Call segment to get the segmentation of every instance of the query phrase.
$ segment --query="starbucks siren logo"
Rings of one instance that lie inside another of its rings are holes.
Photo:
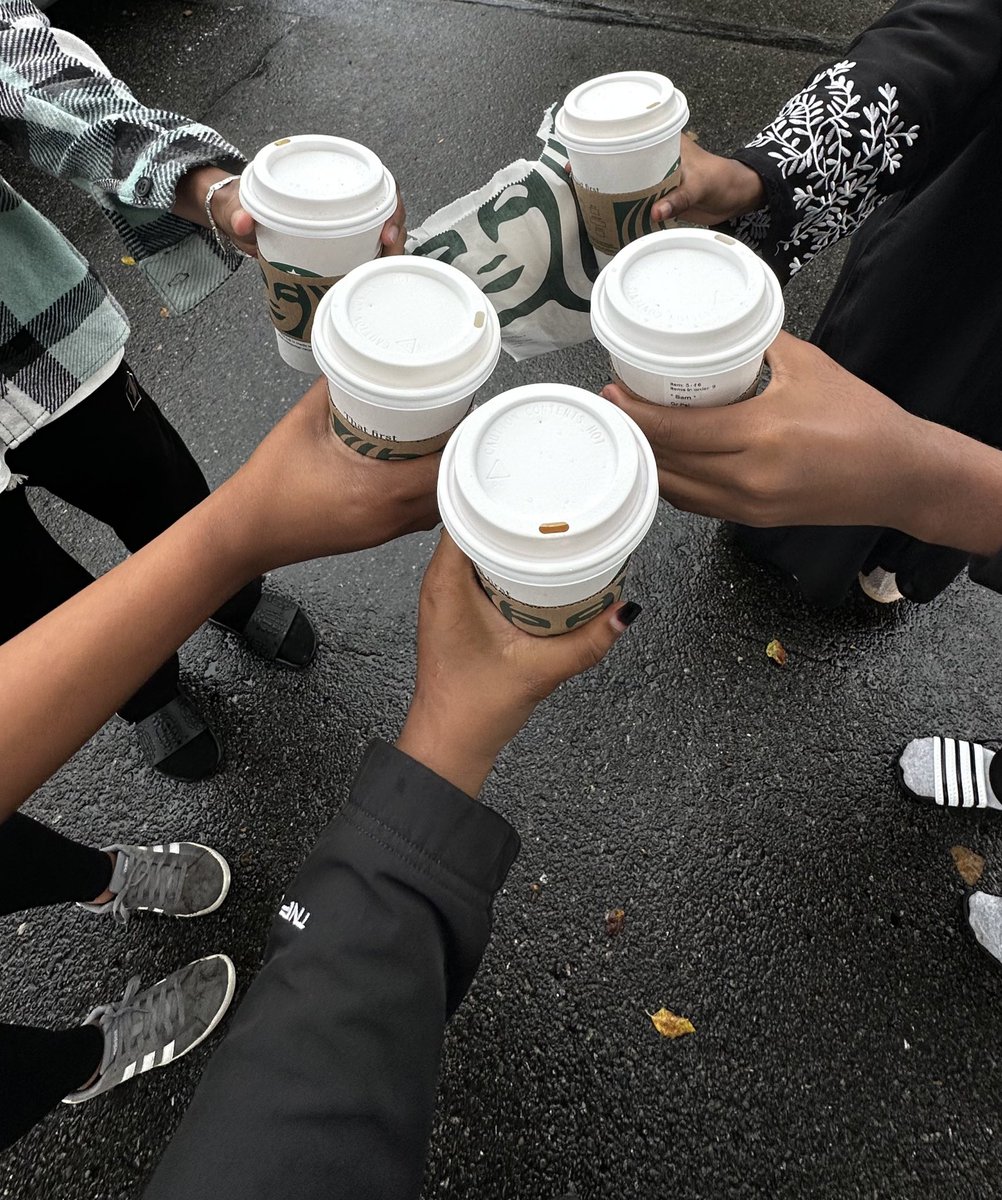
[[[343,276],[326,277],[294,265],[267,261],[262,259],[259,263],[265,285],[272,321],[278,331],[290,340],[308,345],[315,313],[320,301],[332,285]]]

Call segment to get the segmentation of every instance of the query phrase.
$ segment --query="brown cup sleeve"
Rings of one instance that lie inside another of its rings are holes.
[[[438,452],[444,447],[457,426],[431,438],[413,441],[393,440],[359,429],[339,410],[331,398],[331,423],[333,431],[349,448],[362,455],[384,461],[397,461],[408,460]]]
[[[681,167],[678,159],[663,180],[634,192],[606,193],[587,187],[574,178],[573,184],[582,216],[591,244],[597,251],[612,256],[627,244],[654,231],[656,227],[651,218],[651,210],[656,202],[663,198],[681,182]]]
[[[613,580],[602,589],[588,597],[564,606],[536,606],[516,600],[500,592],[474,564],[480,582],[489,599],[509,622],[530,635],[542,637],[555,636],[570,632],[598,616],[622,598],[623,587],[629,564],[628,559]]]
[[[344,276],[321,276],[289,264],[275,263],[259,258],[259,266],[263,277],[270,316],[276,329],[282,337],[295,345],[308,348],[317,307],[325,293]]]

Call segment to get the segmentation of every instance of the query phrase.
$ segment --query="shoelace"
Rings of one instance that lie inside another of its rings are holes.
[[[185,1013],[183,992],[178,981],[171,976],[155,985],[137,998],[140,985],[140,976],[135,976],[128,982],[121,1001],[113,1002],[102,1016],[101,1027],[106,1039],[109,1061],[101,1065],[103,1074],[114,1057],[136,1062],[153,1049],[163,1047],[184,1024]]]
[[[112,908],[114,920],[123,925],[127,923],[130,909],[143,907],[164,909],[168,900],[181,894],[187,867],[178,855],[166,852],[157,856],[151,851],[148,857],[129,856],[130,860],[123,889],[115,897]]]

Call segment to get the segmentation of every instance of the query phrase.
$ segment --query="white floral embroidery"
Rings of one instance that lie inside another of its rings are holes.
[[[820,251],[856,229],[887,198],[878,191],[881,176],[895,173],[901,165],[903,150],[916,142],[920,126],[907,127],[899,114],[897,88],[887,82],[877,86],[874,101],[865,105],[850,72],[857,63],[845,60],[821,72],[808,87],[787,102],[776,119],[750,142],[748,146],[767,148],[782,177],[792,183],[792,203],[799,219],[789,234],[779,239],[776,247],[779,252],[797,251],[789,264],[790,277]],[[770,214],[767,209],[742,217],[735,225],[737,235],[757,249],[769,238]]]

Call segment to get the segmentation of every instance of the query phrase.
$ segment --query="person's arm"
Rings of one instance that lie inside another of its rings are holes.
[[[902,0],[851,43],[844,59],[817,72],[805,88],[787,101],[775,119],[729,160],[683,144],[682,185],[652,213],[656,220],[679,218],[714,225],[737,217],[733,232],[764,256],[784,282],[820,251],[857,229],[882,202],[944,165],[997,88],[1002,50],[1002,7],[994,0]]]
[[[114,77],[93,49],[74,35],[51,27],[48,19],[28,0],[0,0],[0,139],[46,173],[71,180],[92,197],[110,219],[128,251],[164,300],[178,313],[188,311],[208,295],[240,265],[241,256],[222,247],[210,233],[205,204],[209,186],[243,170],[244,156],[214,129],[182,115],[142,104],[124,82]],[[240,206],[237,183],[218,189],[210,201],[216,225],[242,253],[256,254],[255,222]],[[403,253],[405,215],[401,204],[380,234],[385,253]]]
[[[200,185],[242,170],[242,154],[211,128],[181,115],[142,104],[123,81],[115,78],[95,52],[76,37],[51,28],[49,21],[29,0],[0,0],[0,140],[46,173],[72,181],[97,203],[119,234],[126,249],[165,302],[176,312],[187,312],[227,279],[242,261],[239,254],[223,249],[208,231],[204,210],[196,212],[192,173],[201,171]],[[248,216],[221,203],[212,210],[220,228],[246,251],[254,251],[253,223]]]
[[[469,988],[490,935],[492,903],[519,849],[518,837],[505,820],[475,799],[497,753],[559,682],[597,663],[621,633],[634,610],[621,605],[567,636],[537,640],[508,624],[483,593],[468,561],[444,534],[422,586],[418,640],[418,677],[411,709],[396,749],[379,742],[370,747],[349,797],[282,898],[262,967],[200,1083],[196,1094],[145,1195],[146,1199],[261,1200],[290,1195],[300,1200],[413,1200],[420,1194],[426,1146],[432,1123],[444,1025]]]
[[[381,463],[353,453],[331,433],[326,383],[318,380],[261,444],[245,466],[211,496],[154,541],[0,648],[0,821],[14,810],[114,712],[125,698],[230,595],[263,571],[302,559],[377,545],[401,534],[433,525],[437,519],[435,495],[438,455],[403,463]]]
[[[925,542],[953,547],[986,559],[1002,552],[1002,452],[966,436],[913,415],[845,370],[818,349],[783,332],[766,355],[773,377],[763,394],[736,405],[719,408],[664,408],[634,398],[620,386],[610,385],[602,393],[634,418],[649,438],[657,459],[662,495],[679,508],[754,526],[813,525],[869,525],[898,529]]]

